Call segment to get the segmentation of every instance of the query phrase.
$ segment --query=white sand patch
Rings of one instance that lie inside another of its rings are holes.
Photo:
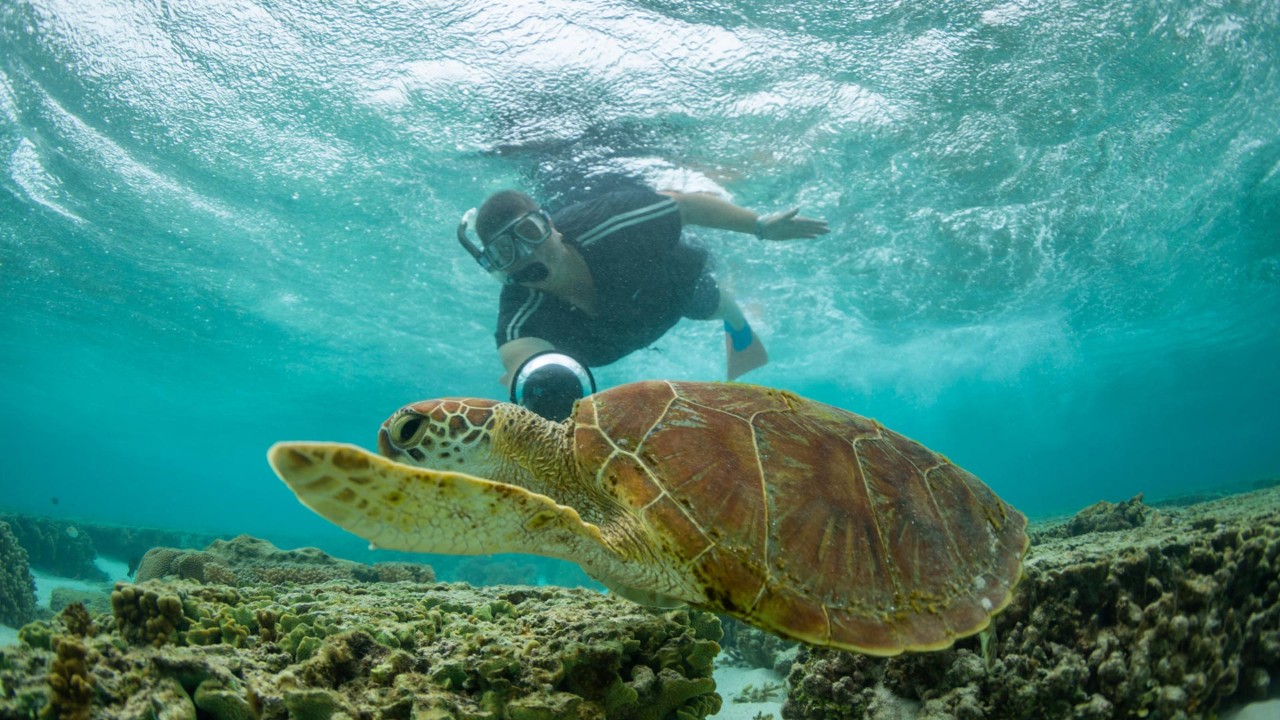
[[[48,609],[53,592],[56,588],[62,587],[86,591],[110,591],[116,581],[128,580],[128,566],[126,562],[100,556],[94,560],[95,565],[107,574],[108,580],[101,582],[72,579],[32,570],[32,574],[36,585],[36,603],[38,607]],[[18,629],[0,624],[0,647],[17,643]]]
[[[760,715],[771,716],[776,720],[780,720],[782,703],[785,698],[786,678],[778,673],[767,669],[717,666],[713,673],[717,689],[723,700],[720,712],[711,717],[717,720],[753,720]],[[770,685],[780,685],[781,689],[768,702],[734,702],[733,699],[741,694],[748,684],[758,690]]]

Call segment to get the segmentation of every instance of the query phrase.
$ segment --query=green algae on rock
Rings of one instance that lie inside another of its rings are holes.
[[[1014,604],[996,620],[986,655],[978,641],[972,639],[942,653],[881,659],[815,649],[804,649],[789,679],[790,691],[782,716],[788,720],[836,720],[912,716],[920,719],[1062,717],[1106,719],[1116,717],[1213,718],[1224,700],[1252,700],[1265,694],[1280,665],[1280,490],[1269,490],[1161,512],[1159,521],[1124,530],[1107,523],[1105,530],[1073,537],[1037,533]]]
[[[700,720],[721,708],[711,673],[722,629],[716,616],[689,610],[656,611],[592,591],[526,587],[471,588],[467,585],[339,582],[280,588],[261,584],[234,588],[180,580],[116,584],[112,614],[87,625],[80,614],[64,612],[48,623],[33,623],[24,637],[35,641],[0,650],[0,718],[38,718],[48,707],[57,660],[52,650],[71,637],[82,651],[62,663],[69,669],[87,668],[78,687],[92,686],[92,717],[239,720],[243,719],[432,718],[464,720]],[[97,631],[78,639],[67,626]]]

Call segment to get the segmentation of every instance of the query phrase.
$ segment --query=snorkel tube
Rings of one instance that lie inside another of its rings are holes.
[[[491,273],[495,272],[489,259],[485,256],[480,247],[471,240],[469,233],[474,224],[477,213],[477,208],[471,208],[463,214],[457,227],[457,239],[462,246],[476,261],[483,269]]]

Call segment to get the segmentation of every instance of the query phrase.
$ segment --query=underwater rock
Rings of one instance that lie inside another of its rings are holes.
[[[229,541],[215,540],[202,551],[162,547],[150,549],[143,557],[134,576],[137,582],[167,577],[193,580],[204,583],[235,586],[259,583],[278,584],[284,583],[311,584],[335,580],[376,581],[392,582],[399,581],[430,582],[436,579],[430,566],[418,563],[394,562],[366,564],[335,558],[315,548],[282,550],[265,540],[242,535]]]
[[[84,605],[92,611],[100,613],[109,613],[111,609],[109,586],[104,584],[102,590],[84,590],[60,586],[56,586],[52,589],[49,604],[49,609],[56,613],[73,604],[79,603]]]
[[[30,566],[39,570],[63,577],[95,581],[105,581],[109,578],[94,562],[97,552],[91,536],[78,525],[69,521],[21,515],[0,515],[0,521],[8,523],[17,540],[28,553]]]
[[[58,696],[58,712],[87,710],[94,717],[189,719],[326,720],[330,718],[445,718],[481,720],[701,720],[721,708],[712,673],[722,628],[714,615],[690,610],[653,610],[591,591],[538,587],[471,588],[465,585],[337,581],[305,586],[251,585],[232,587],[174,579],[116,584],[112,616],[89,617],[82,606],[28,626],[19,645],[0,649],[0,718],[36,718],[53,709],[52,678],[71,691]]]
[[[36,611],[35,583],[29,567],[28,554],[6,522],[0,521],[0,623],[13,627],[19,627],[33,619]]]
[[[1023,580],[1009,608],[994,620],[995,634],[964,639],[947,651],[882,659],[811,648],[803,649],[789,679],[790,691],[782,713],[787,720],[832,720],[899,717],[903,707],[918,707],[919,718],[1133,717],[1212,718],[1225,700],[1251,700],[1266,693],[1280,666],[1280,490],[1270,490],[1165,512],[1165,521],[1125,530],[1045,540],[1031,547]]]

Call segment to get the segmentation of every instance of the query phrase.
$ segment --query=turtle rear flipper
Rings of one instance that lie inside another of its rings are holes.
[[[574,509],[556,504],[551,498],[521,488],[454,472],[444,472],[402,465],[353,445],[324,442],[278,442],[269,449],[267,461],[307,508],[381,548],[417,552],[470,555],[500,553],[533,553],[580,563],[603,550],[600,529],[583,521]]]

